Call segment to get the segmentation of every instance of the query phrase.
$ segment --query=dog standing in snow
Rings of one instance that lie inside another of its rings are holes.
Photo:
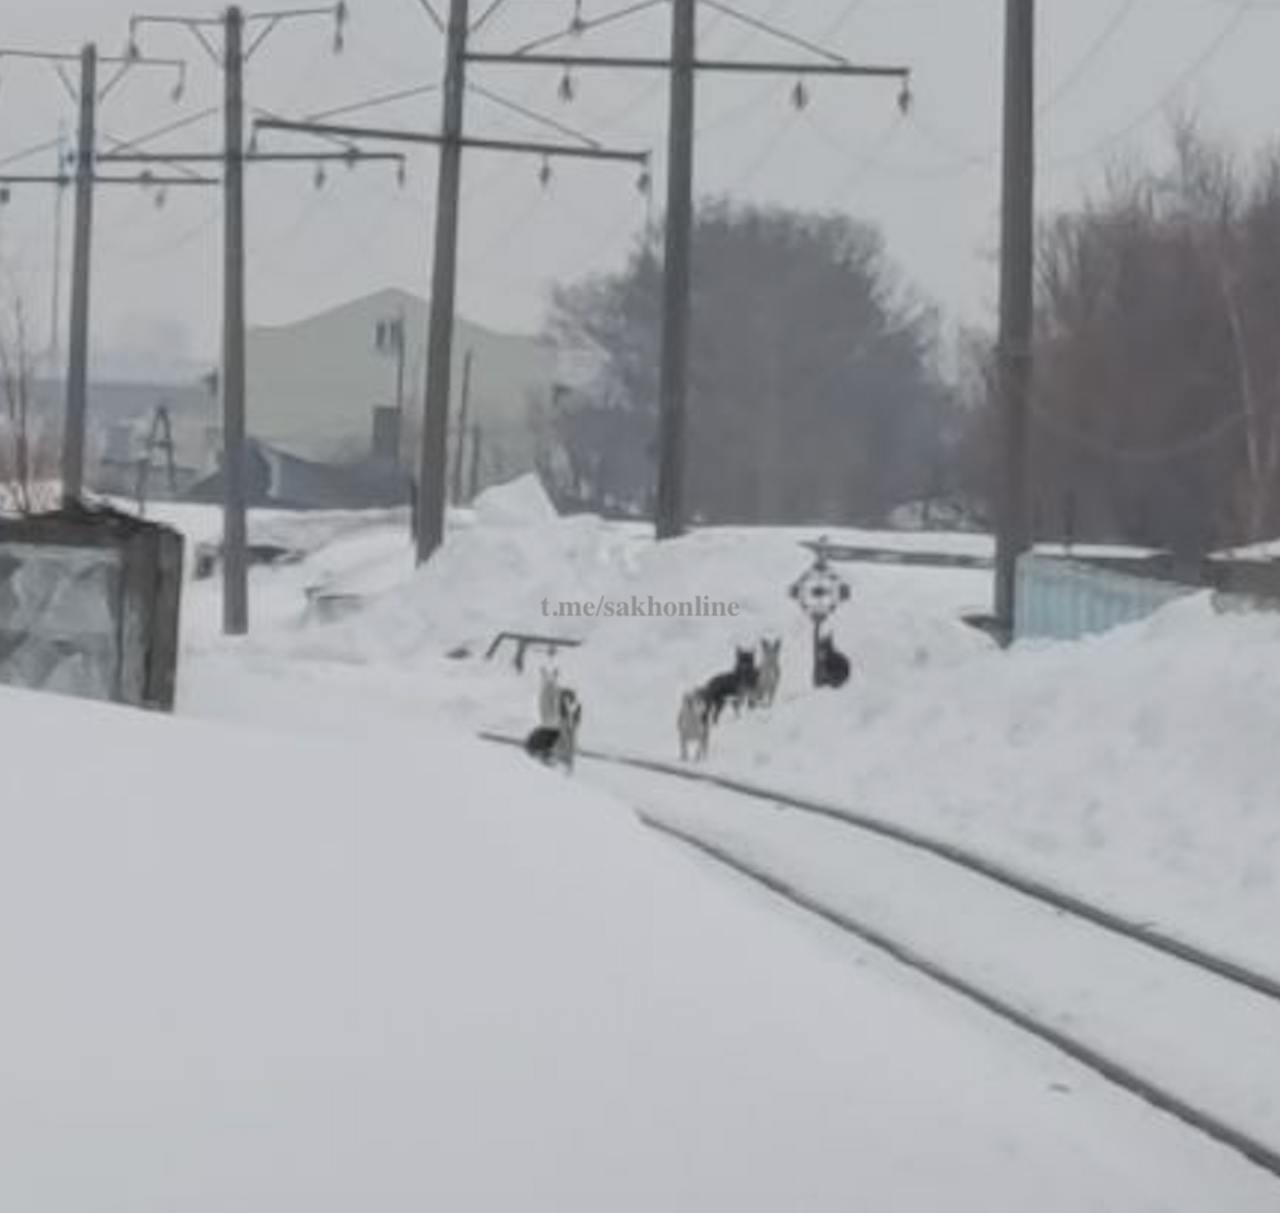
[[[683,696],[677,722],[681,761],[687,761],[689,748],[693,747],[695,761],[704,760],[707,755],[711,724],[710,704],[702,691],[694,689]]]
[[[714,676],[700,691],[708,705],[712,725],[718,722],[726,702],[733,702],[735,715],[739,713],[744,702],[750,702],[757,685],[759,671],[756,665],[754,652],[749,648],[737,647],[735,651],[735,664],[733,670]]]
[[[575,691],[562,687],[556,692],[555,724],[540,724],[526,737],[525,748],[527,753],[547,765],[561,764],[570,774],[574,767],[577,737],[582,717],[582,708]]]
[[[764,706],[772,706],[780,681],[780,662],[781,638],[770,639],[765,637],[761,642],[761,658],[755,691],[756,702]]]

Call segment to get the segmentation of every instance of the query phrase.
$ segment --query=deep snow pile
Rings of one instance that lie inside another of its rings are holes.
[[[0,812],[0,947],[6,982],[0,1052],[0,1208],[48,1213],[218,1213],[231,1208],[287,1213],[531,1210],[549,1213],[883,1209],[1149,1213],[1260,1212],[1274,1208],[1274,1182],[1233,1155],[1029,1043],[814,925],[703,869],[586,786],[531,768],[521,755],[480,747],[437,717],[379,744],[159,718],[60,698],[0,691],[0,734],[15,754]]]
[[[584,698],[584,743],[675,757],[674,719],[680,693],[730,663],[733,645],[770,632],[783,636],[784,686],[774,710],[724,722],[712,742],[715,766],[913,824],[970,845],[1134,915],[1280,969],[1268,932],[1280,912],[1280,799],[1274,792],[1275,705],[1280,702],[1280,622],[1269,616],[1217,616],[1201,598],[1176,604],[1154,620],[1089,641],[999,653],[959,619],[989,597],[989,576],[982,572],[862,565],[842,566],[854,596],[835,618],[836,633],[855,665],[852,683],[837,694],[809,688],[809,626],[784,589],[809,561],[798,530],[717,529],[656,546],[643,529],[587,517],[549,519],[533,485],[500,488],[455,525],[441,554],[348,621],[325,627],[303,627],[299,588],[324,550],[291,574],[272,574],[254,585],[260,613],[289,625],[262,628],[231,657],[216,643],[184,671],[186,710],[209,714],[266,716],[281,678],[314,687],[308,721],[344,728],[356,703],[375,721],[441,706],[458,723],[523,731],[533,723],[538,656],[522,679],[509,670],[509,653],[490,663],[477,657],[499,629],[514,628],[580,636],[588,642],[556,663]],[[624,600],[633,595],[665,602],[708,598],[738,605],[737,618],[553,618],[542,602]],[[379,566],[384,585],[406,566],[403,549]],[[447,662],[443,654],[462,646],[473,659]],[[832,538],[866,543],[866,534],[832,532]],[[392,538],[370,531],[370,551]]]

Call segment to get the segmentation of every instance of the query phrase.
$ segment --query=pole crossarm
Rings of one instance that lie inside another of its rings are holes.
[[[880,65],[849,63],[796,61],[750,61],[701,59],[694,62],[693,69],[699,71],[792,75],[811,75],[905,79],[910,77],[911,69],[904,65]],[[671,71],[673,66],[672,59],[661,57],[639,57],[600,55],[563,55],[553,54],[474,51],[467,54],[467,61],[478,64],[538,66],[542,67]]]
[[[466,136],[450,141],[440,134],[405,130],[304,122],[281,119],[257,119],[254,128],[397,142],[437,146],[443,146],[452,142],[460,147],[482,150],[529,153],[538,155],[628,162],[646,165],[650,158],[649,151]]]
[[[49,63],[80,63],[80,53],[0,46],[0,59],[11,58],[43,61]],[[123,56],[99,56],[98,64],[150,66],[160,66],[172,68],[181,68],[187,66],[184,59],[125,55]]]
[[[220,184],[220,178],[206,177],[187,174],[169,176],[165,175],[141,174],[132,176],[95,174],[91,179],[94,185],[172,186],[193,185],[211,185]],[[76,178],[73,174],[53,175],[20,174],[16,175],[0,174],[0,185],[23,184],[50,184],[64,187],[73,184]]]
[[[245,162],[338,162],[353,163],[364,161],[400,162],[404,160],[404,153],[386,152],[337,151],[316,153],[296,152],[246,152],[240,158]],[[225,158],[222,152],[158,153],[136,152],[105,152],[95,157],[99,163],[184,163],[223,162]]]

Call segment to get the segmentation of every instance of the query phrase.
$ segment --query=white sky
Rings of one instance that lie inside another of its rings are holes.
[[[914,68],[915,117],[899,125],[891,82],[812,80],[809,109],[799,114],[788,104],[793,79],[705,77],[699,87],[698,191],[811,208],[839,208],[879,223],[906,277],[953,321],[984,322],[994,302],[1003,0],[737,0],[738,7],[867,62],[907,62]],[[1246,150],[1270,138],[1280,95],[1273,59],[1280,42],[1280,6],[1215,0],[1039,0],[1041,208],[1067,205],[1097,178],[1108,159],[1155,147],[1171,104],[1190,104]],[[311,164],[251,167],[248,203],[250,323],[279,322],[390,284],[426,293],[434,177],[433,156],[417,151],[402,190],[388,165],[330,166],[325,189],[314,189]],[[498,327],[531,330],[541,325],[549,283],[617,266],[647,209],[629,166],[560,162],[548,190],[539,187],[536,159],[467,154],[459,305],[469,317]],[[162,211],[132,186],[98,191],[93,309],[95,347],[105,350],[214,357],[220,324],[220,191],[173,190]],[[331,54],[332,23],[322,18],[281,26],[251,62],[247,86],[250,102],[296,116],[438,78],[443,41],[416,0],[351,0],[345,53]],[[655,73],[581,74],[574,103],[559,101],[555,70],[472,66],[471,79],[612,144],[655,149],[655,202],[662,198],[665,85]],[[189,57],[188,89],[179,105],[169,99],[172,75],[137,71],[110,94],[100,115],[100,130],[121,139],[220,102],[220,79],[202,49],[180,28],[152,28],[141,36],[143,52]],[[123,48],[132,0],[10,0],[2,37],[9,46],[72,48],[92,37],[105,55]],[[47,339],[54,244],[54,191],[25,186],[0,213],[0,255]],[[51,136],[75,114],[55,75],[42,64],[0,59],[0,159]],[[500,50],[567,24],[573,0],[509,0],[475,44]],[[658,54],[666,52],[670,14],[662,6],[587,36],[581,49]],[[703,55],[790,57],[794,52],[706,7],[701,18]],[[430,130],[438,126],[438,93],[347,119]],[[549,135],[474,94],[468,100],[468,132]],[[156,148],[217,149],[221,131],[217,116],[157,143]],[[196,0],[144,0],[148,10],[208,16],[219,10]],[[614,10],[629,0],[583,0],[586,17]],[[5,171],[50,171],[53,153],[45,153]],[[271,134],[263,147],[302,146],[301,137]],[[70,196],[68,192],[63,261],[69,262]]]

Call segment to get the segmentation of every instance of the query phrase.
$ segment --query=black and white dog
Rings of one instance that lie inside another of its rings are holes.
[[[714,676],[700,691],[708,705],[711,723],[717,723],[726,703],[733,702],[736,716],[744,703],[754,703],[759,674],[754,652],[749,648],[736,647],[735,664],[733,670]]]
[[[838,688],[844,685],[850,674],[850,663],[847,657],[835,647],[834,638],[829,634],[818,639],[815,679],[817,685]]]
[[[528,754],[548,765],[559,764],[565,767],[566,771],[572,772],[576,753],[577,736],[582,717],[582,707],[575,692],[567,688],[559,688],[557,692],[556,709],[556,724],[539,724],[526,738],[525,749]]]

